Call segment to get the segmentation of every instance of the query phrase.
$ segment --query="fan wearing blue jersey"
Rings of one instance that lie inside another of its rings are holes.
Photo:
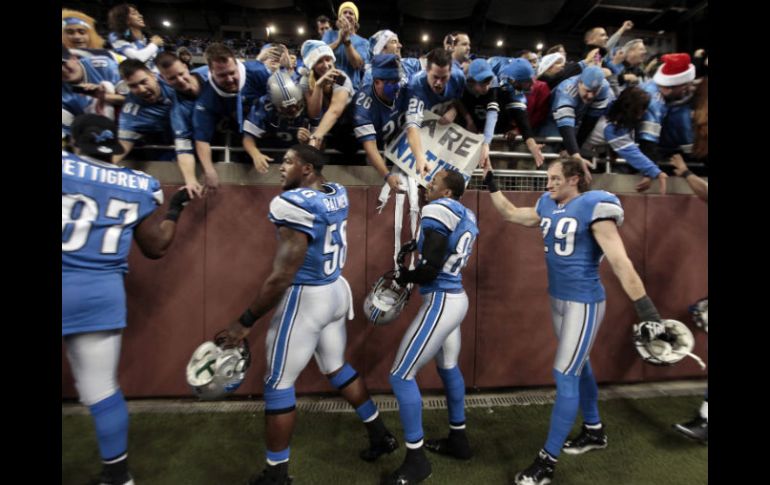
[[[233,50],[221,43],[213,43],[206,48],[205,56],[209,70],[209,79],[196,101],[193,116],[193,136],[198,157],[204,167],[209,166],[212,162],[211,142],[214,137],[217,125],[223,119],[235,121],[238,131],[242,132],[243,123],[250,107],[262,96],[266,95],[266,86],[270,73],[263,63],[259,61],[242,62],[236,59]]]
[[[368,162],[375,168],[388,184],[392,190],[398,193],[405,192],[400,188],[398,176],[389,170],[379,150],[389,142],[392,137],[400,133],[400,120],[405,111],[405,100],[400,83],[399,58],[394,54],[379,54],[374,57],[371,70],[374,82],[355,94],[354,119],[354,132],[357,139],[363,146]]]
[[[191,71],[187,65],[176,55],[170,52],[165,51],[157,55],[156,62],[162,80],[173,88],[172,106],[170,111],[171,125],[174,135],[174,142],[178,165],[185,181],[185,188],[191,198],[203,196],[209,188],[217,189],[218,177],[212,164],[202,164],[204,173],[204,187],[198,182],[195,170],[195,156],[193,142],[193,115],[195,103],[203,88],[208,80],[208,66],[203,66]]]
[[[515,476],[516,485],[539,485],[550,483],[560,453],[577,454],[607,447],[607,440],[598,410],[598,389],[589,360],[589,355],[603,318],[605,307],[605,291],[599,277],[599,264],[605,255],[627,295],[633,302],[641,322],[660,322],[660,316],[626,253],[618,228],[622,223],[624,215],[620,202],[615,195],[601,190],[587,191],[587,184],[579,161],[563,160],[552,163],[548,169],[547,192],[540,197],[535,207],[516,207],[498,190],[491,171],[485,174],[484,184],[488,187],[493,204],[506,221],[530,227],[540,227],[544,238],[549,292],[554,329],[559,341],[553,371],[556,384],[556,396],[546,443],[531,466]],[[578,410],[582,411],[584,424],[578,437],[565,442],[576,418]],[[649,325],[644,332],[651,338],[660,333],[656,325]]]
[[[271,139],[273,146],[286,148],[304,140],[303,133],[309,137],[307,129],[311,123],[304,112],[304,97],[300,87],[292,78],[288,70],[279,69],[270,76],[267,86],[268,94],[262,97],[252,106],[248,116],[244,123],[243,130],[244,134],[243,141],[244,148],[252,159],[256,170],[260,173],[267,173],[269,167],[268,163],[274,159],[262,153],[257,146],[257,140]]]
[[[116,163],[123,159],[132,149],[136,143],[148,137],[158,138],[163,142],[171,142],[171,132],[170,113],[175,97],[173,88],[164,83],[143,63],[136,60],[130,59],[122,62],[119,68],[121,76],[128,86],[130,92],[123,106],[119,120],[119,136],[120,142],[124,149],[123,153],[115,156],[113,161]]]
[[[113,7],[108,14],[108,24],[111,31],[108,36],[112,49],[129,59],[134,59],[146,64],[148,68],[155,69],[153,61],[159,51],[164,45],[163,39],[157,35],[151,36],[149,43],[142,30],[146,26],[142,15],[134,5],[125,3]]]
[[[692,116],[693,82],[695,78],[695,66],[691,63],[689,53],[675,53],[662,56],[663,64],[659,67],[652,80],[642,84],[641,88],[651,95],[651,100],[642,121],[639,134],[641,150],[651,159],[656,161],[663,157],[678,153],[692,155],[694,136],[692,125]]]
[[[599,118],[606,110],[612,98],[612,93],[601,68],[593,65],[583,70],[581,74],[565,80],[558,85],[552,95],[552,112],[550,117],[555,121],[567,152],[571,157],[581,162],[588,182],[591,181],[589,162],[580,156],[579,147],[592,131]]]
[[[346,234],[349,203],[346,190],[342,185],[326,182],[322,174],[324,160],[321,151],[308,145],[296,144],[286,152],[280,170],[283,193],[271,201],[268,218],[277,226],[278,244],[272,272],[265,280],[258,295],[238,319],[230,325],[227,333],[230,344],[240,343],[258,319],[277,307],[269,327],[265,344],[267,365],[264,392],[266,425],[267,465],[262,474],[251,479],[249,484],[274,485],[288,484],[289,446],[296,418],[294,382],[314,354],[319,368],[352,406],[368,430],[370,446],[361,452],[361,458],[370,461],[395,450],[399,444],[385,426],[361,378],[345,358],[346,333],[345,320],[353,318],[351,290],[342,274],[347,252]]]
[[[120,106],[124,101],[124,97],[115,93],[115,86],[120,80],[118,66],[112,58],[100,55],[96,55],[86,58],[79,58],[62,43],[62,138],[69,134],[71,125],[74,117],[84,113],[92,113],[104,115],[112,119],[116,116],[114,106]]]
[[[87,406],[95,424],[97,441],[103,466],[99,483],[109,485],[134,485],[127,466],[128,410],[117,380],[117,371],[123,329],[126,325],[126,300],[124,281],[132,236],[144,255],[152,259],[160,258],[165,254],[174,238],[178,218],[189,199],[185,190],[178,191],[171,201],[165,219],[158,224],[148,222],[147,218],[164,200],[159,181],[147,174],[110,163],[110,156],[123,150],[118,141],[116,124],[107,118],[91,114],[77,116],[72,125],[74,153],[62,152],[62,333],[80,402]]]
[[[467,263],[478,235],[476,215],[459,202],[465,190],[465,182],[460,172],[441,170],[431,180],[425,193],[426,205],[422,208],[417,247],[420,257],[415,270],[399,269],[395,278],[398,285],[419,284],[424,303],[402,338],[390,376],[390,382],[399,404],[399,413],[404,430],[407,452],[403,464],[383,482],[394,485],[408,485],[421,482],[431,474],[431,465],[422,448],[458,459],[470,459],[472,454],[465,431],[465,418],[464,407],[465,383],[457,362],[461,346],[461,325],[468,308],[468,299],[463,287],[461,271]],[[421,396],[415,377],[419,370],[434,358],[446,392],[449,418],[449,437],[423,441]]]
[[[432,171],[432,167],[427,160],[425,153],[422,147],[420,131],[423,119],[423,111],[428,110],[440,115],[446,115],[446,111],[455,111],[452,105],[455,101],[461,99],[465,85],[465,77],[461,70],[453,67],[451,54],[444,49],[438,48],[432,50],[427,56],[427,70],[419,73],[409,83],[406,95],[408,104],[405,125],[409,147],[415,159],[417,174],[423,177]],[[454,115],[441,121],[446,122],[453,121]]]
[[[372,75],[372,67],[374,63],[374,57],[381,54],[392,54],[396,55],[399,61],[399,83],[402,87],[406,86],[413,76],[422,70],[421,60],[417,58],[401,58],[401,50],[403,46],[400,42],[397,34],[389,30],[385,29],[377,32],[369,38],[369,43],[371,48],[372,62],[366,65],[363,79],[361,83],[361,90],[371,85],[373,80]]]
[[[606,115],[601,117],[583,148],[590,148],[608,143],[612,150],[627,161],[629,165],[640,171],[644,177],[636,186],[636,191],[641,192],[650,188],[652,179],[658,179],[661,194],[666,194],[667,179],[668,175],[661,171],[659,167],[642,152],[635,140],[635,131],[645,113],[650,100],[650,95],[638,87],[628,87],[612,102]]]

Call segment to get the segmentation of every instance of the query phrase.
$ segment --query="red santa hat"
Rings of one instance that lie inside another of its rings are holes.
[[[653,78],[655,83],[660,86],[664,86],[668,87],[681,85],[691,82],[695,79],[695,68],[691,61],[689,54],[685,53],[675,53],[663,55],[661,59],[663,63],[659,68]]]

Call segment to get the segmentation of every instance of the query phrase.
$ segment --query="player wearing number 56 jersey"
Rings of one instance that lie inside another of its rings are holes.
[[[464,379],[458,365],[461,342],[460,326],[468,310],[468,298],[463,288],[461,271],[468,261],[478,232],[476,215],[459,202],[466,186],[461,173],[453,171],[439,171],[429,184],[425,197],[427,204],[422,208],[420,228],[417,244],[420,257],[417,267],[411,271],[400,268],[395,280],[402,286],[411,283],[418,283],[423,297],[423,304],[403,337],[390,374],[390,382],[399,404],[399,412],[404,429],[407,453],[403,464],[386,480],[386,484],[401,485],[419,483],[431,474],[431,465],[423,451],[422,400],[415,378],[419,370],[434,358],[447,395],[450,431],[448,438],[427,441],[424,446],[432,451],[460,459],[470,459],[471,452],[465,433],[464,397],[465,393]]]
[[[548,169],[548,192],[541,196],[535,207],[516,207],[498,191],[491,170],[485,176],[484,183],[489,189],[494,206],[507,221],[531,227],[540,226],[544,237],[550,300],[554,329],[559,341],[553,371],[557,391],[547,441],[532,465],[515,476],[516,485],[543,485],[551,482],[558,457],[562,449],[570,455],[607,447],[607,439],[598,413],[598,389],[589,361],[589,354],[603,318],[605,307],[605,292],[599,277],[599,264],[605,255],[626,293],[634,302],[640,321],[661,321],[653,302],[646,295],[644,286],[627,255],[617,228],[623,223],[624,212],[616,195],[600,190],[588,191],[581,164],[571,161],[555,161]],[[577,416],[578,408],[582,411],[584,423],[580,434],[574,439],[564,442]]]
[[[145,219],[164,201],[159,181],[145,173],[114,165],[110,161],[112,155],[123,153],[114,122],[102,116],[87,114],[76,117],[71,126],[75,153],[62,152],[62,332],[80,401],[88,407],[95,423],[97,440],[103,463],[103,470],[99,484],[133,484],[127,465],[128,410],[117,381],[117,371],[122,331],[126,324],[126,302],[123,281],[128,268],[127,260],[133,236],[143,253],[153,259],[162,257],[174,238],[177,217],[189,199],[185,190],[180,191],[172,199],[167,217],[159,225],[150,223]]]
[[[361,459],[371,461],[396,449],[398,443],[384,425],[358,373],[345,361],[346,319],[353,317],[351,292],[348,284],[341,274],[346,258],[347,245],[346,240],[348,201],[346,189],[342,185],[326,182],[322,174],[323,154],[311,145],[293,145],[286,153],[280,169],[283,193],[273,199],[270,205],[269,218],[277,227],[279,241],[272,272],[265,281],[258,295],[237,321],[230,325],[227,335],[230,343],[240,343],[256,321],[277,306],[268,331],[265,346],[267,364],[264,393],[266,421],[267,466],[260,475],[251,479],[250,484],[285,484],[291,481],[288,475],[289,445],[296,417],[294,382],[314,354],[319,368],[354,408],[369,432],[370,447],[360,452]]]

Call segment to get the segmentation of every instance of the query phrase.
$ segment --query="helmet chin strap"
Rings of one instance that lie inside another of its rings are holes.
[[[701,370],[705,370],[706,369],[706,365],[702,359],[698,356],[691,352],[689,352],[685,355],[692,358],[697,361],[697,362],[701,368]]]

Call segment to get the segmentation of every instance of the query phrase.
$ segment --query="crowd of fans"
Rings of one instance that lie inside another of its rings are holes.
[[[117,120],[125,157],[177,161],[190,194],[197,197],[218,186],[211,146],[225,143],[244,146],[242,162],[252,163],[258,172],[265,173],[272,158],[260,149],[288,147],[297,142],[337,149],[349,158],[362,146],[369,162],[395,190],[397,184],[379,150],[404,130],[420,171],[426,172],[430,164],[423,154],[420,133],[424,110],[433,111],[445,123],[454,122],[485,137],[478,163],[482,168],[490,163],[489,148],[493,135],[502,133],[512,142],[518,134],[538,167],[543,164],[541,137],[562,137],[564,154],[580,161],[590,178],[590,159],[596,150],[608,150],[610,157],[621,157],[645,177],[637,189],[646,190],[655,179],[664,191],[667,175],[658,165],[677,153],[694,160],[693,96],[709,65],[703,50],[649,57],[643,38],[636,38],[620,45],[620,38],[633,32],[634,24],[628,20],[610,37],[602,26],[586,31],[584,54],[578,59],[569,59],[563,45],[552,46],[541,54],[525,50],[513,57],[494,56],[486,59],[474,55],[472,40],[465,31],[446,34],[442,46],[422,55],[404,49],[396,32],[384,29],[366,37],[359,30],[359,11],[353,2],[343,3],[335,20],[322,16],[315,20],[317,40],[307,40],[295,50],[281,44],[239,39],[216,41],[194,37],[165,38],[146,35],[143,15],[131,3],[114,6],[108,14],[108,34],[100,36],[95,20],[82,12],[62,9],[62,137],[65,147],[73,118],[84,112],[101,114]],[[174,146],[174,151],[132,150],[146,144]],[[196,178],[196,160],[202,165],[203,182]]]

